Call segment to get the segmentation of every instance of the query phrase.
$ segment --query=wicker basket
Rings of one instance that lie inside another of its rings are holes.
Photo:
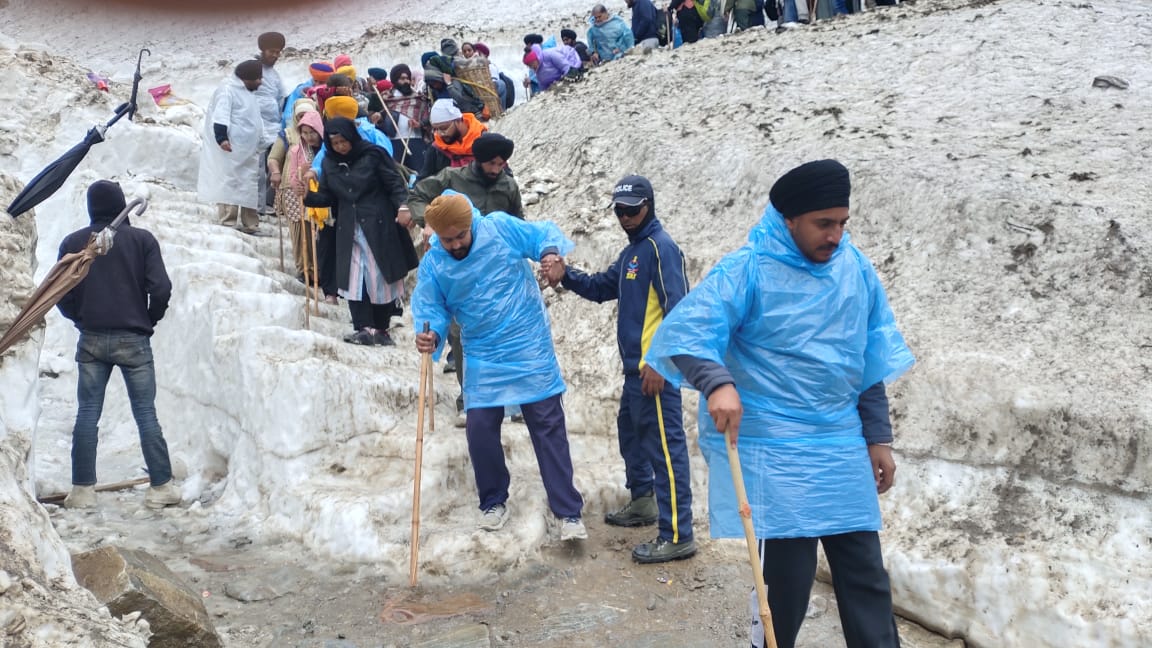
[[[502,102],[491,76],[488,58],[478,55],[468,59],[458,58],[454,60],[456,78],[470,87],[483,102],[492,118],[499,117],[503,111]]]

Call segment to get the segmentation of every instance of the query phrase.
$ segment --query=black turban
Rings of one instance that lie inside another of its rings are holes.
[[[408,76],[411,82],[412,76],[411,70],[407,64],[397,64],[391,68],[389,75],[389,79],[394,86],[398,85],[399,78],[402,74]]]
[[[87,191],[87,206],[91,223],[110,223],[124,210],[126,203],[124,194],[119,184],[108,180],[100,180],[90,185]]]
[[[244,81],[252,81],[262,79],[263,67],[262,63],[258,60],[246,60],[235,67],[235,76]]]
[[[510,159],[514,150],[514,142],[498,133],[486,132],[473,142],[472,153],[477,162],[484,163],[498,157],[506,161]]]
[[[810,212],[842,207],[848,207],[851,187],[848,169],[838,161],[827,159],[806,163],[789,171],[779,178],[770,190],[770,202],[787,219]]]
[[[261,34],[258,38],[258,47],[260,50],[283,49],[287,43],[284,35],[276,32],[268,32]]]

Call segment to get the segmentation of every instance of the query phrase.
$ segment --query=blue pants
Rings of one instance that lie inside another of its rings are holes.
[[[98,440],[98,425],[104,402],[106,387],[114,367],[119,367],[127,389],[132,412],[138,428],[142,452],[152,486],[162,485],[172,479],[168,450],[155,411],[155,372],[150,342],[147,336],[129,331],[108,331],[100,332],[82,331],[77,345],[78,381],[77,391],[78,409],[73,432],[72,455],[72,484],[86,486],[96,484],[96,459]]]
[[[617,421],[619,445],[626,472],[626,485],[634,499],[654,492],[658,507],[660,537],[673,542],[682,542],[692,539],[691,484],[687,446],[682,421],[681,398],[679,390],[667,385],[657,397],[644,396],[641,391],[641,377],[637,374],[626,374]]]
[[[567,436],[565,417],[561,395],[557,394],[541,401],[520,405],[533,444],[550,509],[558,518],[581,517],[583,501],[573,482],[573,469]],[[480,502],[480,509],[484,510],[507,502],[510,478],[501,441],[501,425],[506,409],[500,406],[467,409],[466,435]]]
[[[759,549],[778,648],[793,648],[806,613],[817,566],[817,543],[822,544],[828,560],[847,648],[899,648],[900,644],[893,612],[889,577],[884,567],[878,534],[873,531],[861,531],[814,538],[796,538],[759,540]],[[755,619],[755,634],[762,634],[762,629]]]

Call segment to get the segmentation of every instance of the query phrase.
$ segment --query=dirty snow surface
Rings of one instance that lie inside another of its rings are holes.
[[[877,266],[918,366],[890,389],[898,460],[897,485],[882,500],[886,557],[900,614],[974,646],[1152,646],[1152,512],[1152,376],[1152,235],[1148,234],[1152,20],[1148,5],[1117,0],[922,0],[779,34],[761,29],[669,51],[635,54],[521,105],[492,126],[517,141],[514,165],[533,219],[552,219],[578,243],[570,261],[588,269],[606,268],[625,240],[607,206],[613,181],[639,172],[653,180],[659,217],[687,254],[693,282],[745,239],[779,174],[807,160],[834,156],[853,171],[852,237]],[[183,509],[154,515],[82,514],[49,508],[52,522],[73,552],[105,542],[147,547],[183,560],[254,544],[335,572],[397,586],[407,580],[419,356],[412,347],[411,322],[394,331],[395,348],[358,348],[339,341],[350,328],[345,307],[328,306],[304,328],[303,289],[280,265],[275,220],[255,239],[213,224],[214,209],[194,198],[202,105],[235,62],[251,54],[256,33],[273,28],[288,33],[290,49],[278,67],[289,86],[303,80],[308,62],[347,51],[361,68],[416,62],[444,36],[489,42],[499,65],[519,80],[519,37],[530,30],[549,34],[583,19],[587,2],[342,3],[340,12],[305,9],[231,17],[116,12],[95,4],[12,0],[0,12],[0,56],[8,113],[0,125],[0,171],[24,181],[112,113],[127,94],[137,50],[146,46],[143,88],[166,84],[191,103],[160,109],[142,95],[140,116],[115,126],[59,192],[36,211],[38,278],[46,272],[64,235],[85,224],[84,187],[107,176],[153,202],[138,222],[158,235],[175,288],[172,306],[153,339],[159,386],[157,407],[172,454],[186,469]],[[433,587],[526,570],[556,557],[552,528],[525,428],[505,425],[515,516],[501,533],[478,533],[474,486],[463,433],[450,427],[455,381],[437,372],[436,430],[425,430],[420,553],[422,581]],[[548,291],[553,332],[569,389],[566,399],[577,480],[591,520],[627,499],[614,433],[620,367],[613,339],[615,308]],[[4,359],[6,388],[0,446],[15,458],[22,437],[34,448],[30,464],[0,478],[46,493],[67,490],[75,384],[74,329],[54,312],[43,332]],[[101,429],[100,482],[141,477],[136,433],[119,378],[112,380]],[[15,538],[41,538],[39,550],[17,547],[21,556],[60,556],[61,540],[26,497],[0,502]],[[694,452],[695,519],[706,525],[706,467]],[[740,548],[706,541],[701,560],[740,561]],[[89,70],[112,77],[112,93],[100,93],[83,78]],[[743,625],[719,628],[723,646],[743,643]],[[1127,80],[1128,89],[1092,87],[1099,74]],[[116,511],[137,493],[106,498]],[[261,645],[235,635],[232,645]]]

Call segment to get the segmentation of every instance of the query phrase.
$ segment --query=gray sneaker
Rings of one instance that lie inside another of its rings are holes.
[[[95,508],[97,504],[96,497],[95,486],[91,485],[85,486],[73,485],[72,489],[68,496],[63,500],[62,507],[70,509],[78,509]]]
[[[498,504],[484,511],[480,522],[478,526],[481,530],[490,531],[496,531],[502,528],[509,518],[509,512],[506,504]]]
[[[157,509],[161,509],[168,506],[180,504],[181,500],[181,495],[179,490],[175,487],[174,480],[170,480],[160,486],[153,486],[149,488],[145,497],[145,504],[148,508]]]
[[[560,531],[560,537],[561,541],[578,540],[588,539],[586,528],[580,517],[567,517],[562,520]]]
[[[695,555],[697,548],[694,539],[675,543],[663,538],[658,538],[651,542],[640,544],[635,547],[632,553],[633,560],[642,564],[660,563],[685,559]]]
[[[658,519],[658,509],[653,493],[632,500],[628,504],[618,511],[606,514],[604,520],[608,525],[623,527],[633,527],[648,526],[656,523]]]

